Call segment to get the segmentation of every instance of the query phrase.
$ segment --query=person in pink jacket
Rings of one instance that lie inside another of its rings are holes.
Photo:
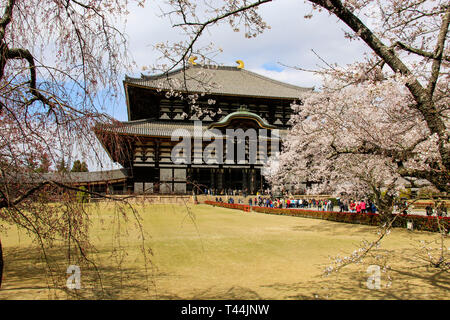
[[[362,213],[366,213],[366,204],[364,200],[363,201],[362,200],[360,204],[361,206],[361,211]]]

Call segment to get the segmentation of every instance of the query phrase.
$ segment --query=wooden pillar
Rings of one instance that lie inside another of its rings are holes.
[[[155,174],[154,193],[159,193],[160,191],[160,171],[159,167],[160,153],[160,140],[158,139],[156,139],[154,143],[155,155],[154,154],[155,160],[154,158],[155,164]]]
[[[217,187],[219,190],[219,192],[221,192],[223,188],[223,175],[224,169],[219,169],[217,173]]]
[[[242,191],[247,190],[246,192],[248,193],[248,169],[243,169],[242,172]]]
[[[249,170],[251,170],[250,179],[250,192],[251,194],[255,194],[256,193],[255,188],[256,190],[256,172],[254,168],[253,168]]]
[[[275,104],[268,104],[268,121],[271,125],[272,124],[275,122],[275,117],[276,109],[277,105]]]
[[[215,188],[215,169],[210,169],[210,176],[211,174],[210,183],[210,188],[213,189]]]
[[[260,169],[260,184],[259,188],[262,193],[263,190],[263,177]]]

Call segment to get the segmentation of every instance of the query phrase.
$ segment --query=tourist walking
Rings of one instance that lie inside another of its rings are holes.
[[[362,200],[360,204],[361,206],[361,211],[362,213],[366,213],[366,204],[364,200],[363,201]]]
[[[356,205],[356,213],[361,213],[361,204],[359,201]]]

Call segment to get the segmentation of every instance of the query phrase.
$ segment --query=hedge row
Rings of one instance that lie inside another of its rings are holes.
[[[209,204],[210,205],[223,207],[233,209],[237,209],[249,212],[251,211],[251,206],[242,204],[232,204],[220,202],[208,201],[204,201],[205,204]]]
[[[363,214],[348,212],[325,211],[294,209],[271,208],[265,207],[252,207],[253,211],[263,213],[283,215],[297,216],[310,218],[327,220],[331,221],[348,223],[359,224],[374,225],[378,225],[380,221],[379,215],[371,213]]]
[[[379,226],[382,222],[382,218],[379,214],[371,213],[357,213],[347,212],[325,211],[308,210],[300,209],[275,208],[252,206],[241,204],[232,204],[210,201],[205,201],[206,204],[228,208],[242,210],[248,212],[253,211],[261,213],[294,216],[327,220],[337,222],[368,225],[373,226]],[[414,230],[437,232],[439,231],[439,225],[448,232],[450,231],[450,217],[423,216],[417,215],[400,215],[394,220],[393,227],[406,228],[408,222],[412,222]]]

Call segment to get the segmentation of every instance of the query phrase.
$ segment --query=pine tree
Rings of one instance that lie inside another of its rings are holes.
[[[72,167],[71,172],[88,172],[88,168],[86,163],[84,161],[82,162],[79,160],[75,160]]]

